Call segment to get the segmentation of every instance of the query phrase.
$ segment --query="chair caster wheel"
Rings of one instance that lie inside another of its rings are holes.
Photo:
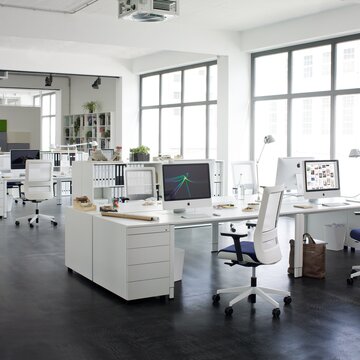
[[[57,226],[57,222],[54,221],[52,222],[53,226]]]
[[[18,201],[16,198],[14,201],[17,205]]]
[[[248,302],[253,303],[253,304],[256,303],[256,294],[251,294],[249,295],[248,296]]]
[[[28,222],[30,222],[32,218],[28,218]]]
[[[215,304],[219,303],[220,299],[220,295],[218,294],[216,294],[212,296],[213,304]]]
[[[291,304],[292,300],[291,296],[286,296],[286,298],[285,296],[283,300],[285,304],[286,305],[287,305]]]
[[[231,316],[233,312],[233,308],[230,306],[229,306],[225,308],[225,315],[227,316]]]
[[[272,312],[273,318],[274,318],[278,319],[280,316],[281,312],[279,308],[276,308],[272,310]]]
[[[33,229],[34,225],[30,223],[29,225],[31,229],[32,227]]]
[[[352,278],[348,278],[347,281],[348,286],[349,285],[353,285],[354,279]]]
[[[15,221],[15,225],[18,226],[20,225],[20,222],[19,221]]]

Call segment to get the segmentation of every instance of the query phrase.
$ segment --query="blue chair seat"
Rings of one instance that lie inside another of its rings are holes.
[[[360,241],[360,228],[356,228],[352,230],[351,230],[350,234],[351,238],[356,239],[354,240]]]
[[[240,244],[244,262],[247,262],[260,264],[260,263],[256,256],[254,246],[254,242],[250,241],[241,241]],[[233,244],[223,249],[219,250],[218,255],[221,258],[223,258],[236,261],[236,254],[235,245]]]

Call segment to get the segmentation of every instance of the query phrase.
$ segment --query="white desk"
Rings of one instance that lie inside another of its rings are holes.
[[[3,199],[1,199],[3,205],[0,209],[4,209],[2,213],[0,211],[0,217],[7,218],[7,210],[8,206],[7,201],[7,182],[23,182],[25,179],[25,177],[9,173],[7,174],[0,175],[1,182],[0,183],[1,188],[0,191],[3,195]],[[72,181],[72,177],[69,175],[54,174],[53,179],[56,184],[56,200],[58,205],[62,205],[62,197],[61,193],[62,187],[62,182]]]
[[[159,205],[153,206],[142,206],[137,202],[120,205],[120,212],[138,213],[145,215],[159,216],[159,221],[153,222],[105,217],[101,216],[98,212],[83,212],[70,208],[66,208],[65,221],[65,264],[68,268],[77,272],[98,284],[127,300],[163,295],[169,295],[170,298],[174,297],[174,242],[176,226],[200,224],[212,224],[212,251],[218,251],[219,223],[249,220],[257,217],[258,212],[243,212],[244,202],[239,202],[235,208],[225,209],[201,208],[195,212],[207,215],[200,219],[183,218],[178,214],[161,210]],[[296,202],[285,200],[281,206],[280,216],[291,216],[295,218],[295,235],[294,277],[302,277],[302,236],[305,231],[305,216],[309,214],[338,211],[353,211],[360,208],[360,204],[353,204],[336,207],[325,207],[317,204],[308,209],[297,208],[293,206]],[[214,212],[221,216],[213,216]]]

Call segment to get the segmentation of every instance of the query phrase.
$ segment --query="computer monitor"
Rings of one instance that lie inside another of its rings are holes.
[[[10,151],[10,161],[11,169],[14,170],[25,170],[26,164],[26,160],[40,159],[40,150],[22,149],[14,149]]]
[[[151,197],[156,198],[157,196],[156,192],[155,173],[155,168],[151,167],[130,167],[125,169],[125,179],[124,183],[126,192],[126,196],[131,200],[144,200]]]
[[[312,200],[317,199],[333,197],[336,197],[340,196],[340,186],[339,167],[338,160],[310,160],[308,161],[304,161],[304,198]]]
[[[304,161],[309,160],[313,160],[313,157],[282,157],[278,158],[276,178],[275,185],[284,185],[285,192],[299,195],[303,195],[304,191],[303,180],[303,165]]]
[[[162,174],[163,182],[162,190],[163,208],[167,210],[174,210],[174,212],[181,212],[188,208],[194,208],[212,206],[210,175],[210,168],[209,163],[184,163],[162,164]]]
[[[114,149],[100,149],[101,151],[107,159],[109,161],[111,161],[114,154]],[[93,151],[93,149],[89,149],[88,152],[89,152],[89,156],[91,156]]]

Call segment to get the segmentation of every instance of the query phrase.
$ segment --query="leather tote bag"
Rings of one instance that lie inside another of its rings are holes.
[[[303,276],[321,279],[325,277],[326,271],[326,246],[324,243],[320,244],[316,244],[311,235],[307,233],[304,233],[303,238]],[[294,239],[290,240],[290,245],[289,264],[288,273],[293,274],[294,272]]]

